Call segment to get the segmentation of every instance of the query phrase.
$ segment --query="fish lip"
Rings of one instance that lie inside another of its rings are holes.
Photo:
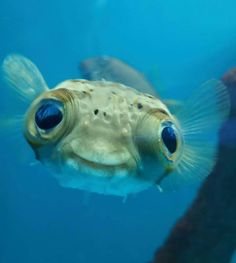
[[[69,158],[76,161],[80,167],[80,164],[87,166],[93,169],[99,170],[104,169],[108,169],[108,170],[112,169],[117,168],[129,169],[129,167],[128,163],[133,159],[132,157],[130,158],[125,162],[124,162],[117,164],[103,164],[92,161],[91,161],[80,156],[76,154],[72,154]],[[136,166],[136,161],[133,160]]]

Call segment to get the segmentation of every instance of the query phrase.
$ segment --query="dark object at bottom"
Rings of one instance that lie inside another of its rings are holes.
[[[218,161],[214,170],[209,176],[201,188],[199,192],[198,196],[186,214],[178,222],[161,248],[157,250],[153,263],[230,263],[231,259],[236,248],[236,140],[229,145],[221,144],[219,151],[219,156]],[[226,73],[222,79],[229,89],[232,104],[229,122],[236,116],[236,68]],[[222,134],[227,134],[227,130],[231,126],[226,124],[222,130]]]

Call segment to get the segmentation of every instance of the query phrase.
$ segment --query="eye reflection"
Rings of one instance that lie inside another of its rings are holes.
[[[162,137],[163,142],[170,153],[172,154],[176,151],[177,147],[177,140],[176,136],[175,131],[172,127],[165,127],[162,131],[161,135]]]
[[[63,118],[63,114],[61,110],[61,104],[59,101],[53,100],[47,100],[42,103],[42,104],[38,109],[36,112],[35,117],[35,122],[40,129],[45,130],[49,130],[56,127],[62,120]]]

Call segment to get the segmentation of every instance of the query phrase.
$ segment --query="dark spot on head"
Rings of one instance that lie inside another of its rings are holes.
[[[140,103],[138,103],[137,106],[138,109],[142,109],[143,107],[144,106]]]
[[[99,111],[98,109],[95,109],[94,112],[95,115],[97,115]]]
[[[149,98],[154,99],[154,96],[153,96],[149,94],[144,94],[145,96]]]
[[[159,112],[163,114],[168,115],[168,114],[165,110],[161,109],[158,109]]]
[[[106,117],[107,113],[105,112],[103,112],[104,117]]]
[[[85,94],[87,94],[87,92],[85,91],[81,91]]]
[[[93,92],[93,89],[90,89],[90,92]]]
[[[112,91],[112,94],[116,94],[116,92],[114,91]]]

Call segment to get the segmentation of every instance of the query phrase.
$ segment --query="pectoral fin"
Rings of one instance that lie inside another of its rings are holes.
[[[9,86],[14,89],[19,96],[25,101],[31,102],[39,95],[43,92],[48,90],[46,83],[40,72],[34,63],[33,63],[28,59],[20,55],[14,54],[6,57],[3,62],[2,67],[3,72],[3,76]]]
[[[230,107],[230,101],[227,89],[221,81],[215,80],[210,80],[201,86],[193,95],[189,100],[185,102],[180,112],[176,115],[180,125],[180,129],[183,137],[183,145],[182,154],[178,161],[174,170],[165,178],[159,183],[164,190],[170,188],[174,189],[176,186],[196,180],[203,179],[212,171],[217,159],[218,141],[218,134],[222,124],[228,118]]]

